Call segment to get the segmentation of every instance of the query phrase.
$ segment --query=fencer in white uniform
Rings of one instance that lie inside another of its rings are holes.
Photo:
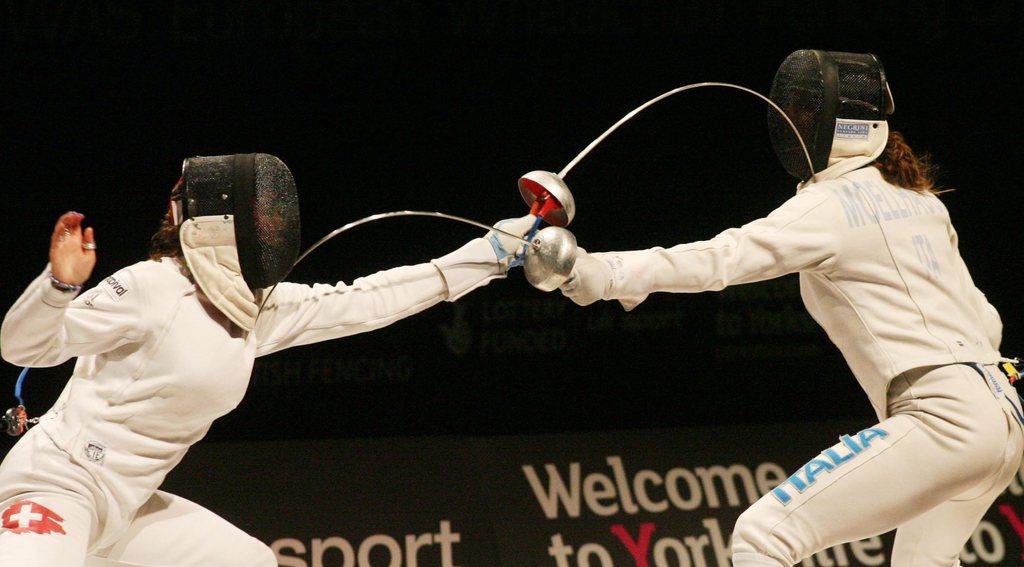
[[[0,336],[3,358],[13,364],[35,367],[53,366],[77,357],[72,377],[52,409],[13,448],[0,466],[0,564],[45,567],[93,565],[275,567],[278,561],[267,546],[202,507],[158,489],[167,474],[206,433],[214,420],[235,408],[246,391],[254,359],[290,347],[378,329],[446,300],[451,301],[505,273],[517,241],[493,232],[431,262],[386,270],[347,284],[309,286],[284,282],[276,288],[259,317],[257,299],[265,290],[252,293],[244,282],[230,220],[216,215],[184,221],[179,231],[185,258],[167,256],[123,268],[81,295],[50,278],[52,265],[33,281],[6,315]],[[67,256],[83,255],[82,280],[92,268],[94,240],[90,229],[80,230],[81,215],[68,213],[57,222],[50,262],[67,262]],[[506,223],[502,227],[524,235],[532,225],[532,216]]]
[[[776,77],[772,97],[794,120],[805,139],[817,173],[811,181],[803,150],[781,126],[772,140],[788,171],[804,180],[796,194],[767,216],[700,242],[636,251],[582,254],[562,292],[583,306],[598,300],[619,300],[627,310],[636,307],[652,292],[703,292],[798,273],[804,306],[841,351],[881,421],[863,432],[848,432],[742,514],[732,535],[733,562],[736,567],[793,565],[821,549],[898,529],[891,564],[898,567],[959,565],[958,554],[988,508],[1018,470],[1022,456],[1022,414],[1018,395],[998,367],[1002,325],[999,315],[974,284],[958,248],[958,240],[947,209],[929,187],[900,187],[882,176],[891,158],[885,146],[904,143],[898,133],[889,134],[886,116],[894,106],[879,62],[872,56],[800,50],[787,58]],[[852,76],[855,89],[874,73],[873,93],[844,93],[844,80]],[[819,99],[844,101],[832,115],[821,117],[813,92]],[[846,101],[858,98],[862,104],[845,108]]]

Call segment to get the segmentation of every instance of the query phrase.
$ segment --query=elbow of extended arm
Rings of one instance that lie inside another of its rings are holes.
[[[59,365],[63,360],[50,360],[45,355],[47,349],[45,345],[34,344],[26,337],[18,335],[13,323],[5,319],[0,329],[0,358],[13,365],[25,367],[47,367]]]
[[[0,356],[5,361],[13,365],[21,367],[44,368],[57,366],[65,360],[63,360],[39,356],[27,350],[17,350],[4,346],[0,348]]]
[[[19,366],[28,366],[31,358],[26,351],[13,337],[13,333],[8,330],[10,326],[5,323],[0,331],[0,358],[11,364]]]
[[[12,329],[13,325],[9,324],[8,320],[5,318],[2,324],[0,324],[0,358],[9,363],[17,365],[21,365],[21,359],[19,351],[15,343]]]
[[[42,366],[37,363],[33,364],[35,361],[26,352],[15,349],[5,343],[0,346],[0,357],[6,362],[19,367]]]
[[[0,348],[0,349],[3,360],[15,366],[23,367],[42,366],[38,364],[33,364],[32,359],[23,353],[13,351],[6,347]]]

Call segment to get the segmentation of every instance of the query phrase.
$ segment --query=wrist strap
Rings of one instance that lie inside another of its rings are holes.
[[[55,289],[67,293],[79,292],[82,288],[82,286],[78,284],[71,284],[63,282],[53,276],[52,272],[47,274],[51,284]]]

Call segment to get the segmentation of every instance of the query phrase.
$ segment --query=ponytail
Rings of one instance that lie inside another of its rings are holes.
[[[873,165],[879,170],[886,181],[893,185],[922,193],[935,194],[940,193],[935,188],[934,176],[935,168],[928,154],[915,155],[899,131],[890,131],[885,149]]]
[[[179,240],[179,226],[174,223],[169,209],[162,219],[158,230],[151,239],[149,258],[153,260],[158,260],[163,257],[181,258],[183,254]],[[179,179],[172,189],[171,194],[171,199],[181,199],[183,191],[183,179]]]

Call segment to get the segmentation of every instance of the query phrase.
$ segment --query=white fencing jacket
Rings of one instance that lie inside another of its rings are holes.
[[[998,363],[1002,326],[999,315],[974,284],[958,249],[957,237],[946,208],[937,197],[900,188],[887,183],[875,167],[866,167],[806,187],[766,217],[724,232],[710,240],[648,250],[591,254],[609,266],[609,285],[603,299],[618,299],[630,309],[655,291],[692,292],[719,290],[731,285],[760,281],[799,271],[802,298],[807,309],[841,351],[881,419],[885,417],[887,383],[898,374],[917,367],[963,362]]]
[[[78,356],[73,375],[58,400],[38,426],[94,480],[91,497],[104,524],[125,523],[152,494],[190,446],[205,435],[213,420],[235,408],[245,394],[255,357],[291,347],[377,329],[447,299],[451,300],[503,274],[489,243],[481,238],[431,263],[396,268],[355,280],[352,285],[303,285],[281,282],[251,332],[246,333],[221,314],[183,273],[176,260],[146,261],[122,269],[79,297],[53,289],[45,274],[33,281],[5,317],[0,335],[3,359],[19,366],[51,367]],[[0,467],[1,478],[22,478],[15,469],[24,469],[29,478],[60,478],[60,472],[32,476],[44,462],[13,462],[11,458]],[[0,486],[0,501],[9,496],[9,486]],[[61,489],[41,485],[38,490]]]

